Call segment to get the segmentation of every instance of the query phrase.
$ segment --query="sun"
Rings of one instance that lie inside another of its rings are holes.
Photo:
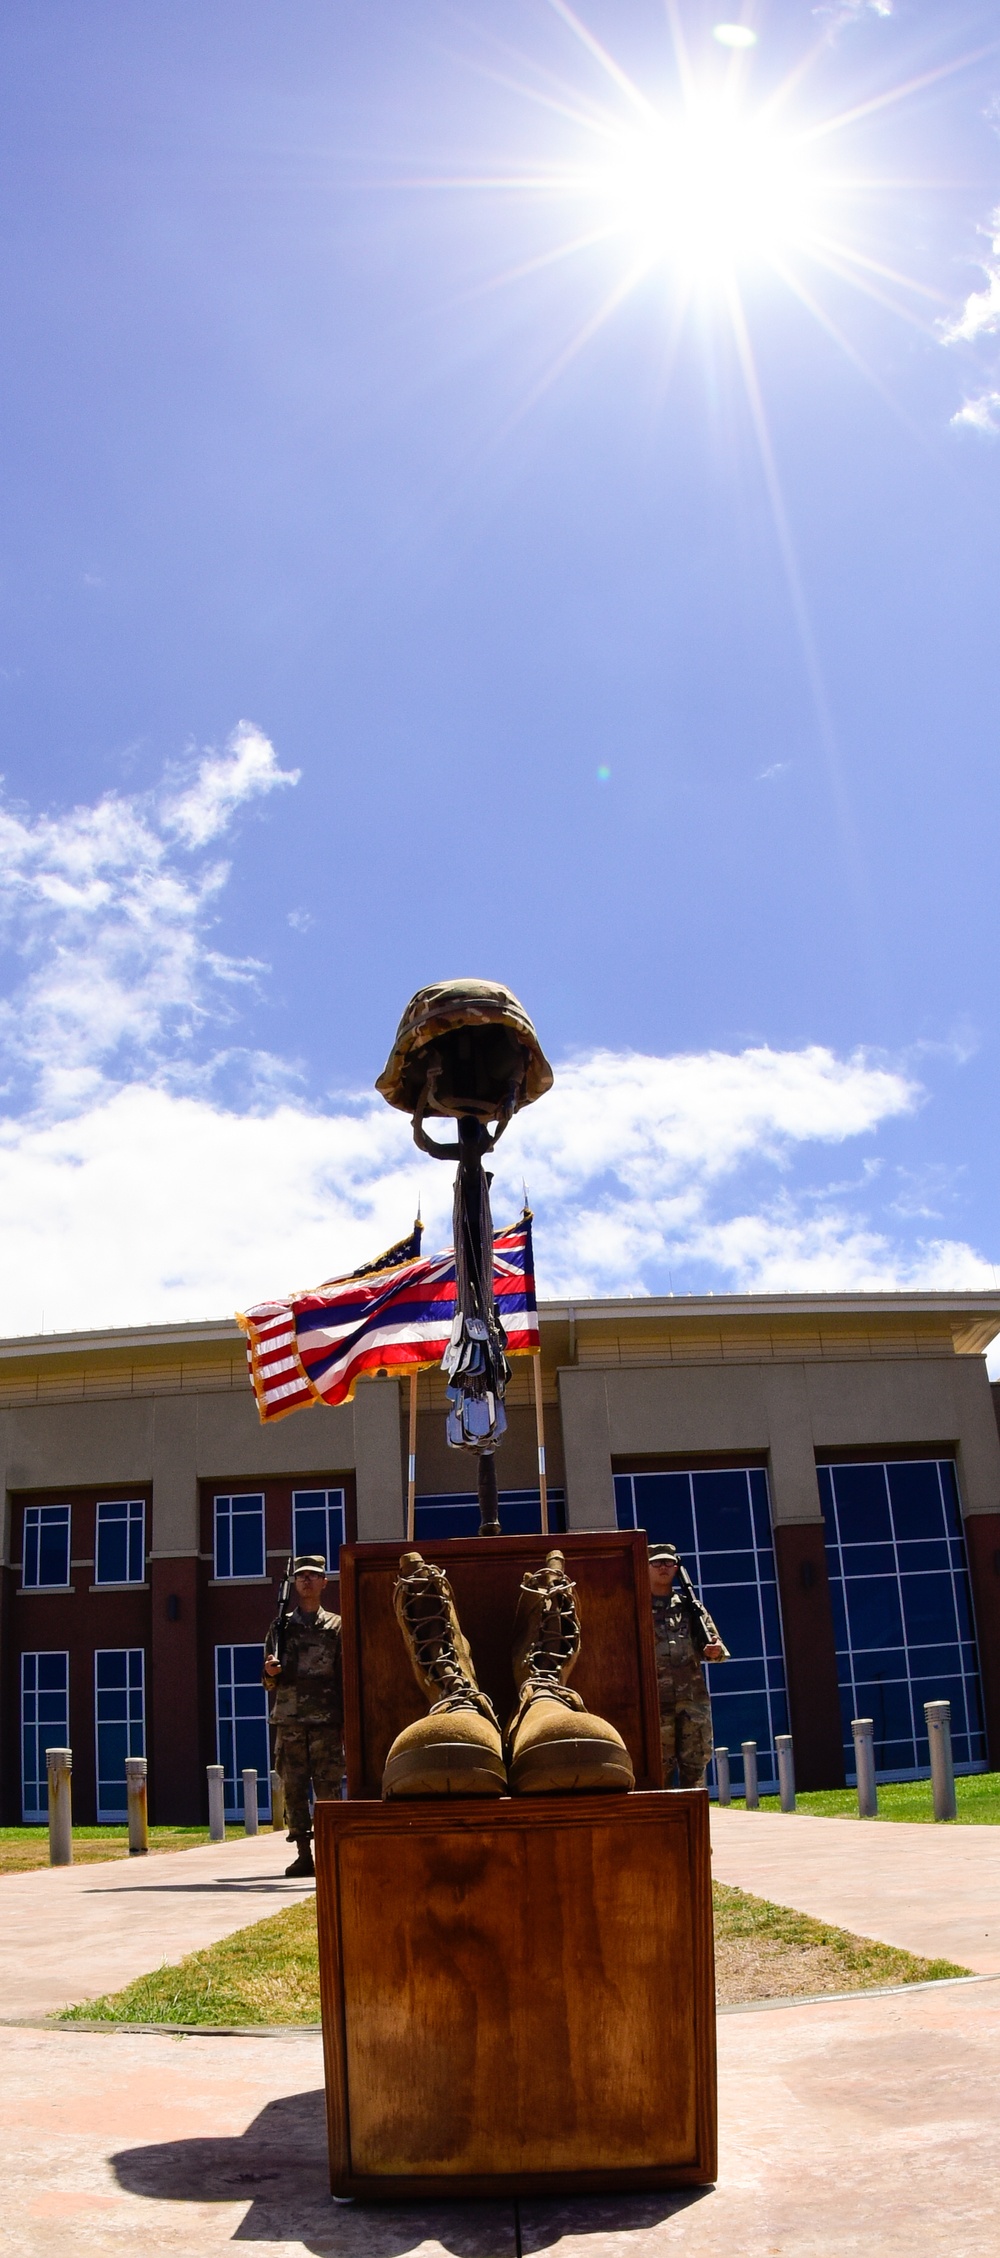
[[[621,235],[642,269],[664,264],[690,287],[724,281],[751,264],[773,263],[807,244],[821,221],[825,184],[800,140],[779,130],[767,113],[747,114],[731,101],[708,99],[689,103],[683,112],[623,130],[594,172],[593,193],[598,209],[603,205],[609,231]]]

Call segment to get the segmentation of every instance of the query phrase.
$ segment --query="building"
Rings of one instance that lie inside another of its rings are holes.
[[[792,1730],[800,1786],[835,1786],[851,1775],[851,1716],[872,1715],[880,1775],[903,1778],[927,1769],[923,1700],[950,1698],[956,1761],[965,1769],[1000,1767],[1000,1439],[983,1353],[1000,1326],[1000,1295],[889,1295],[708,1297],[542,1305],[540,1330],[553,1522],[575,1529],[638,1525],[678,1542],[734,1656],[711,1673],[716,1739],[733,1749],[755,1738],[764,1781],[774,1776],[774,1734]],[[153,1819],[193,1823],[205,1815],[205,1763],[223,1761],[234,1815],[245,1764],[268,1770],[260,1678],[261,1647],[288,1549],[403,1537],[406,1385],[385,1377],[361,1384],[351,1407],[309,1410],[262,1430],[249,1389],[242,1336],[225,1322],[0,1342],[0,1436],[6,1488],[0,1645],[2,1808],[6,1822],[45,1818],[45,1747],[73,1746],[75,1816],[83,1822],[123,1815],[125,1753],[147,1753]],[[417,1538],[476,1528],[470,1461],[445,1446],[443,1381],[437,1372],[420,1376]],[[510,1429],[498,1466],[507,1528],[539,1527],[534,1418],[527,1360],[518,1363],[508,1401]]]

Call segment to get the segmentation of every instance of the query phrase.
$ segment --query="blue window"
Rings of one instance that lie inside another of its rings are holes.
[[[50,1747],[69,1746],[68,1652],[25,1652],[21,1658],[22,1822],[44,1824],[48,1815],[46,1750]]]
[[[292,1542],[294,1555],[319,1554],[324,1558],[328,1571],[335,1574],[338,1568],[339,1550],[345,1536],[344,1493],[342,1488],[292,1491]]]
[[[142,1500],[98,1502],[96,1512],[95,1581],[99,1584],[123,1584],[143,1581],[145,1560],[145,1506]]]
[[[123,1821],[127,1814],[125,1758],[145,1756],[144,1677],[144,1654],[142,1649],[98,1650],[95,1654],[95,1713],[98,1822]]]
[[[262,1817],[270,1815],[270,1765],[267,1699],[261,1680],[265,1650],[262,1643],[216,1647],[216,1672],[217,1761],[223,1766],[226,1816],[236,1821],[243,1817],[244,1809],[242,1771],[257,1771],[258,1808]]]
[[[24,1520],[22,1583],[25,1588],[66,1587],[70,1579],[70,1542],[71,1508],[68,1504],[53,1506],[30,1506],[25,1509]]]
[[[843,1735],[850,1780],[854,1780],[853,1718],[872,1717],[877,1771],[885,1779],[912,1777],[930,1769],[923,1705],[928,1699],[949,1699],[955,1765],[966,1772],[986,1768],[979,1676],[955,1470],[950,1459],[819,1466],[837,1652]]]
[[[221,1579],[264,1577],[265,1571],[264,1498],[261,1492],[215,1496],[215,1577]]]
[[[766,1788],[776,1783],[775,1735],[788,1731],[785,1673],[766,1472],[760,1467],[682,1473],[645,1473],[615,1476],[617,1526],[644,1528],[650,1540],[675,1542],[695,1586],[716,1623],[733,1659],[709,1669],[715,1743],[729,1748],[733,1785],[743,1781],[741,1742],[757,1742],[759,1777]]]
[[[474,1493],[441,1493],[418,1496],[415,1501],[415,1535],[427,1539],[434,1539],[477,1535],[481,1523],[478,1496]],[[499,1492],[499,1514],[502,1534],[541,1534],[541,1506],[539,1489]],[[550,1487],[547,1491],[549,1530],[558,1534],[565,1529],[565,1495],[562,1489]]]

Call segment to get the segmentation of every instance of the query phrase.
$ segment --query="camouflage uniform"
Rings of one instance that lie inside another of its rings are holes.
[[[289,1835],[308,1837],[311,1830],[309,1788],[311,1780],[316,1800],[339,1799],[344,1769],[341,1618],[321,1607],[310,1618],[297,1605],[288,1617],[284,1666],[272,1697],[271,1716],[276,1727],[275,1764],[283,1784]]]
[[[709,1635],[705,1637],[684,1591],[675,1583],[668,1595],[652,1597],[655,1650],[660,1703],[662,1749],[665,1786],[671,1786],[676,1765],[681,1788],[701,1786],[713,1748],[711,1706],[701,1664],[704,1647],[720,1637],[709,1617],[705,1617]]]

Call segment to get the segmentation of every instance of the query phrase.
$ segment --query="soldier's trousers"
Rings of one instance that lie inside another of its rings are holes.
[[[323,1724],[291,1723],[279,1726],[276,1733],[275,1762],[284,1789],[287,1827],[290,1834],[303,1836],[311,1831],[309,1796],[310,1780],[316,1800],[339,1799],[344,1769],[344,1755],[341,1734],[336,1727]]]
[[[680,1787],[695,1787],[703,1784],[705,1771],[712,1754],[713,1742],[710,1700],[703,1683],[698,1685],[681,1682],[673,1688],[660,1682],[661,1738],[665,1787],[674,1786],[675,1768]]]

